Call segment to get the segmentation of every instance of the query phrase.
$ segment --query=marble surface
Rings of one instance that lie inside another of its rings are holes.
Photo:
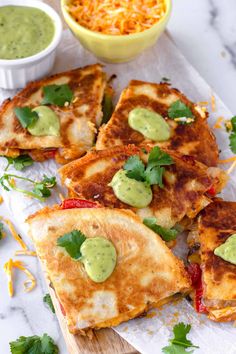
[[[196,1],[182,0],[174,0],[173,14],[168,27],[175,41],[183,53],[212,87],[217,92],[232,111],[236,111],[236,102],[234,98],[233,90],[236,79],[236,24],[235,20],[236,10],[236,4],[235,0],[228,0],[223,2],[219,0],[200,0]],[[5,273],[3,271],[3,265],[12,255],[18,247],[16,243],[10,236],[0,242],[0,354],[6,354],[10,353],[8,343],[22,335],[26,336],[36,334],[41,335],[46,332],[53,337],[59,346],[61,354],[67,354],[64,342],[60,332],[56,318],[43,303],[43,295],[47,292],[37,260],[31,257],[23,257],[22,259],[36,277],[38,284],[37,288],[29,294],[24,294],[22,284],[24,280],[24,275],[16,271],[15,291],[16,295],[10,300],[7,290]],[[0,207],[0,215],[12,216],[5,209],[4,202]],[[21,198],[16,193],[13,198]],[[29,240],[25,241],[32,247]]]

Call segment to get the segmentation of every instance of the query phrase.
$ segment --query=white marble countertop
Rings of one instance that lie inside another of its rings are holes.
[[[219,95],[232,112],[236,112],[236,101],[234,98],[234,87],[236,80],[236,4],[235,0],[229,0],[225,1],[217,0],[197,0],[193,1],[185,0],[173,0],[174,3],[172,17],[168,26],[170,32],[181,51],[206,80]],[[0,305],[0,354],[10,354],[9,342],[17,338],[22,335],[27,336],[35,334],[41,335],[46,332],[53,337],[59,346],[61,354],[68,354],[55,317],[43,303],[43,295],[47,292],[45,284],[41,277],[41,270],[37,263],[36,259],[28,259],[24,256],[24,262],[30,265],[30,269],[37,279],[38,285],[36,289],[29,295],[23,293],[22,284],[25,276],[17,272],[15,291],[16,289],[16,296],[10,300],[7,291],[6,275],[3,271],[3,265],[5,261],[12,257],[12,252],[17,249],[15,241],[9,237],[1,241],[0,246],[0,292],[1,296]],[[0,207],[0,215],[4,215],[4,203]]]

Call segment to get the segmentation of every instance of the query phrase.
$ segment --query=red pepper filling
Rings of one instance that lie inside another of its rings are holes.
[[[64,200],[61,204],[61,208],[64,209],[82,208],[96,208],[100,207],[97,203],[85,200],[73,198],[74,199],[68,199]]]
[[[213,184],[210,188],[210,189],[207,190],[207,193],[211,196],[215,196],[217,194],[216,189],[214,185]]]
[[[202,274],[201,268],[200,268],[199,264],[195,263],[194,263],[187,265],[187,270],[191,278],[193,288],[195,289],[195,308],[197,312],[202,313],[208,313],[208,311],[206,307],[202,302],[203,293]]]

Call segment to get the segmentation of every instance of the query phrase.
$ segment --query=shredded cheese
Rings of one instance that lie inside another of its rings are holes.
[[[36,285],[36,281],[34,277],[30,271],[25,268],[23,262],[19,261],[15,261],[10,258],[8,262],[5,263],[4,267],[4,271],[6,272],[8,280],[8,287],[9,295],[12,297],[14,294],[13,275],[13,268],[17,268],[24,272],[27,276],[28,278],[24,283],[24,288],[25,292],[28,292],[32,290]]]
[[[235,169],[236,165],[236,160],[235,160],[230,167],[226,172],[228,174],[229,174]]]
[[[226,159],[218,160],[219,165],[220,164],[224,164],[229,163],[236,160],[236,156],[234,156]]]
[[[62,193],[59,193],[59,197],[62,202],[66,199],[65,198]]]
[[[0,194],[0,204],[4,203],[2,202],[4,201],[2,196]]]
[[[161,19],[166,12],[166,7],[165,0],[85,0],[70,0],[67,9],[73,18],[82,26],[93,31],[111,35],[126,35],[141,32],[151,27]]]
[[[25,255],[28,256],[37,256],[36,252],[35,251],[27,250],[19,250],[15,252],[15,256]]]
[[[210,103],[207,101],[201,101],[197,103],[198,105],[202,106],[206,106]]]
[[[27,248],[27,246],[22,239],[18,234],[15,229],[11,221],[2,217],[0,217],[0,219],[4,221],[8,226],[13,237],[20,245],[22,248],[22,249],[26,250]]]
[[[219,117],[218,118],[216,122],[213,127],[215,129],[221,129],[222,128],[221,124],[224,120],[225,119],[221,116]]]
[[[216,110],[216,102],[215,97],[212,93],[211,98],[211,104],[212,112],[215,112]]]

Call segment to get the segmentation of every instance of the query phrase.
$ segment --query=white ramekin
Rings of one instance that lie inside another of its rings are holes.
[[[28,82],[36,80],[46,75],[51,71],[54,64],[56,52],[57,47],[60,42],[62,34],[62,23],[60,18],[56,11],[46,4],[38,0],[0,0],[0,6],[14,5],[34,7],[40,9],[49,15],[53,22],[55,27],[55,32],[54,37],[51,43],[42,51],[32,56],[26,58],[10,60],[6,60],[0,59],[0,87],[6,89],[12,89],[23,88],[26,84]]]

